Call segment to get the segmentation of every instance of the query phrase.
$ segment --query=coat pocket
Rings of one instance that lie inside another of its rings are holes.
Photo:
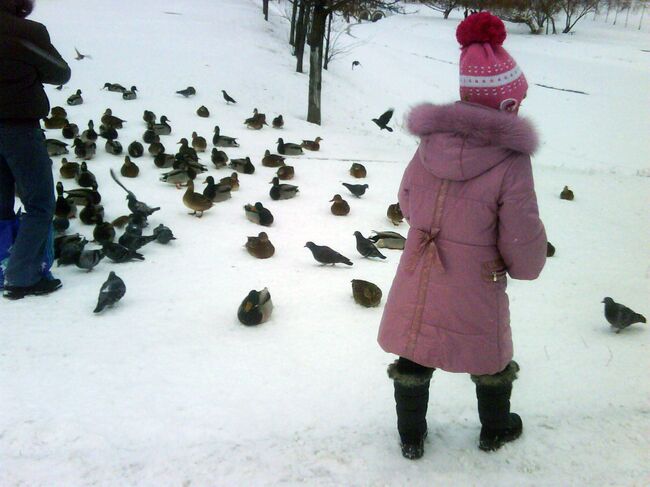
[[[501,257],[490,261],[482,262],[481,276],[484,281],[489,282],[498,282],[506,280],[507,269],[506,268],[505,263]]]

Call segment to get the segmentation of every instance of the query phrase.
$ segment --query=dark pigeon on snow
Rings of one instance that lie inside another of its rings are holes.
[[[342,183],[342,185],[346,187],[354,196],[359,197],[360,197],[365,194],[367,188],[368,189],[369,188],[368,184],[359,185],[357,184]]]
[[[354,264],[349,259],[327,246],[320,246],[310,241],[305,244],[305,247],[309,248],[315,260],[322,264],[329,264],[334,265],[338,263],[341,263],[352,266]]]
[[[223,95],[224,100],[228,103],[226,104],[233,103],[237,103],[225,90],[221,90]]]
[[[602,302],[605,304],[605,316],[610,325],[617,329],[616,333],[619,333],[623,329],[635,323],[646,323],[646,318],[642,315],[635,312],[623,305],[615,302],[611,297],[605,297]]]
[[[100,289],[97,305],[93,312],[98,313],[102,311],[106,306],[111,306],[120,300],[126,294],[126,288],[124,282],[112,271],[111,271],[107,280],[103,284]]]
[[[356,238],[356,247],[359,253],[364,257],[377,257],[381,259],[387,259],[376,247],[374,243],[370,240],[364,237],[358,230],[353,233]]]

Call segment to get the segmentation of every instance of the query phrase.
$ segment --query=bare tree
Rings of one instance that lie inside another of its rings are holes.
[[[561,0],[561,8],[564,12],[566,16],[565,27],[562,32],[565,33],[569,33],[580,19],[581,19],[590,12],[596,9],[598,4],[598,0]]]
[[[419,3],[429,8],[443,13],[443,18],[447,19],[452,11],[457,8],[461,6],[461,0],[420,0]]]
[[[269,0],[263,0],[263,12],[265,19],[265,21],[268,21],[269,9]]]

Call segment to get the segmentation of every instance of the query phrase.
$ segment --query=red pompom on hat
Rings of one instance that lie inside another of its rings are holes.
[[[488,12],[481,12],[471,15],[458,25],[456,32],[456,38],[461,45],[460,68],[460,92],[461,100],[480,104],[500,110],[516,112],[528,89],[528,85],[525,76],[515,61],[502,46],[507,36],[504,23],[496,16]]]

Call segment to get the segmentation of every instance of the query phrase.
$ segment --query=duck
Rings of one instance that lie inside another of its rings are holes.
[[[331,213],[336,216],[344,216],[348,215],[350,211],[350,207],[348,203],[342,198],[340,194],[337,194],[329,201],[333,203],[331,206]]]
[[[274,177],[270,184],[274,184],[273,185],[270,191],[270,197],[274,200],[278,200],[289,199],[295,197],[299,190],[297,186],[286,184],[279,184],[279,177]]]
[[[106,82],[103,87],[102,89],[106,89],[110,92],[117,92],[124,93],[127,89],[118,83],[112,83]]]
[[[100,127],[99,132],[99,136],[107,140],[113,140],[118,139],[119,135],[116,128],[109,126],[103,125],[103,123]]]
[[[113,224],[109,222],[106,222],[102,220],[97,222],[93,231],[93,237],[94,241],[101,245],[114,241],[116,234],[116,232]]]
[[[73,144],[75,152],[75,156],[80,159],[89,160],[95,156],[96,152],[96,144],[93,142],[84,142],[79,138],[75,138]]]
[[[295,167],[286,165],[284,166],[279,167],[276,173],[277,177],[281,180],[290,180],[294,178],[295,172],[294,168]]]
[[[196,112],[198,116],[204,118],[208,118],[210,115],[208,108],[202,105],[202,106],[199,107]]]
[[[262,159],[262,165],[266,167],[279,167],[284,165],[285,157],[275,154],[271,154],[270,150],[267,149],[263,158]]]
[[[237,315],[240,322],[246,326],[256,326],[269,320],[273,310],[273,305],[270,293],[266,287],[260,291],[251,290],[238,309]]]
[[[142,139],[143,138],[144,143],[151,144],[159,142],[160,142],[160,136],[156,134],[154,130],[150,129],[149,129],[144,132]]]
[[[233,172],[230,177],[225,177],[220,179],[220,183],[225,183],[231,186],[231,191],[238,191],[240,186],[238,178],[238,174],[237,172]]]
[[[154,157],[154,164],[159,168],[168,168],[173,167],[175,160],[175,156],[167,153],[161,152]]]
[[[93,120],[89,120],[88,123],[88,128],[82,132],[81,136],[80,137],[82,141],[87,143],[90,142],[94,142],[98,139],[98,135],[96,131],[94,129],[94,124]]]
[[[403,221],[404,217],[400,207],[399,202],[394,204],[389,205],[387,211],[387,217],[393,224],[397,226]]]
[[[283,128],[284,124],[283,116],[281,114],[279,115],[273,119],[272,123],[272,127],[278,129],[279,129]]]
[[[303,150],[301,146],[297,144],[293,143],[285,143],[281,137],[277,141],[278,146],[277,148],[277,152],[283,155],[303,155]]]
[[[157,135],[167,135],[171,134],[171,127],[169,124],[170,120],[164,115],[160,119],[160,123],[155,123],[151,124],[150,129]]]
[[[374,235],[370,236],[369,238],[377,247],[382,248],[394,249],[403,250],[406,242],[406,238],[397,232],[389,231],[378,232],[373,230]]]
[[[213,202],[221,202],[225,201],[231,197],[231,186],[226,183],[215,184],[214,178],[212,176],[208,176],[204,182],[207,185],[203,192],[203,195],[210,199]]]
[[[68,144],[63,142],[56,139],[46,139],[45,144],[46,142],[46,148],[47,152],[50,157],[55,156],[62,155],[70,153],[67,148]]]
[[[101,124],[107,127],[112,127],[116,129],[122,129],[123,125],[126,121],[118,117],[113,115],[112,110],[113,109],[107,108],[101,118]]]
[[[367,308],[372,307],[377,307],[380,303],[382,296],[382,291],[376,284],[364,280],[354,279],[350,282],[352,283],[353,298],[356,303]]]
[[[248,204],[244,206],[246,218],[253,223],[264,226],[271,226],[274,221],[274,218],[272,214],[268,209],[263,206],[261,202],[257,202],[253,205]]]
[[[358,178],[364,178],[367,176],[367,172],[365,167],[361,164],[357,163],[353,163],[350,168],[349,170],[349,174],[353,177]]]
[[[138,158],[142,156],[144,153],[144,148],[142,144],[138,141],[134,141],[129,144],[127,151],[130,156],[134,158]]]
[[[53,106],[50,111],[51,117],[60,118],[67,118],[67,113],[65,109],[63,107],[59,106]]]
[[[187,183],[187,188],[183,196],[183,202],[186,207],[193,210],[191,214],[201,218],[204,212],[210,209],[213,205],[212,201],[202,194],[194,192],[194,185],[191,179]]]
[[[122,93],[122,98],[125,100],[133,100],[137,98],[137,91],[138,91],[136,86],[132,86],[131,89],[126,91]]]
[[[320,137],[316,137],[316,139],[312,141],[313,140],[303,140],[301,146],[305,149],[312,151],[319,151],[320,147],[320,143],[323,139]]]
[[[80,168],[79,164],[75,162],[70,162],[64,157],[61,161],[61,166],[59,171],[60,175],[63,179],[71,179],[76,178]]]
[[[120,142],[116,140],[110,139],[108,140],[107,140],[105,144],[105,149],[107,153],[114,155],[119,155],[123,152],[123,148]]]
[[[156,118],[157,118],[154,112],[145,109],[143,113],[142,120],[148,125],[157,123],[156,122]]]
[[[70,224],[69,220],[66,218],[62,218],[54,216],[52,223],[52,226],[55,232],[60,233],[65,233],[65,231],[69,228]]]
[[[89,188],[96,184],[96,177],[92,172],[88,170],[87,165],[84,160],[80,165],[80,169],[77,175],[76,180],[78,185],[85,188]]]
[[[79,213],[79,218],[84,224],[89,225],[96,225],[98,222],[103,221],[104,209],[102,205],[95,205],[88,201],[84,207]]]
[[[120,215],[122,216],[118,217],[111,222],[111,226],[112,225],[116,228],[123,228],[129,221],[129,215]]]
[[[205,152],[207,148],[207,142],[205,138],[201,136],[199,136],[196,131],[192,132],[192,145],[193,149],[197,152]]]
[[[240,173],[248,174],[252,174],[255,172],[255,168],[251,161],[249,157],[238,159],[231,159],[230,164],[229,162],[229,167],[235,170]]]
[[[61,218],[69,219],[75,217],[77,210],[73,200],[69,199],[64,196],[64,190],[62,182],[57,182],[56,187],[57,198],[55,204],[55,209],[54,213],[56,217]]]
[[[568,188],[568,186],[565,186],[560,195],[560,198],[564,200],[572,201],[574,199],[574,195],[573,191]]]
[[[247,241],[245,247],[249,254],[259,259],[266,259],[271,257],[274,255],[275,249],[273,245],[270,241],[267,234],[264,232],[260,232],[257,237],[251,236],[247,237]]]
[[[79,129],[77,125],[73,123],[69,123],[66,119],[66,124],[62,129],[62,136],[67,139],[74,139],[79,133]]]
[[[196,177],[196,173],[192,168],[183,169],[174,169],[168,172],[161,175],[160,180],[161,181],[166,183],[175,185],[177,189],[181,189],[181,186],[186,185],[190,182]]]
[[[160,154],[165,152],[165,148],[163,144],[159,142],[154,142],[149,145],[148,150],[149,154],[155,157]]]
[[[75,94],[71,95],[67,100],[67,104],[70,106],[74,106],[83,104],[82,91],[78,89]]]
[[[126,156],[123,164],[121,167],[120,172],[123,177],[134,178],[138,176],[139,172],[139,168],[136,164],[132,162],[130,156]]]
[[[257,108],[254,108],[253,116],[249,118],[244,121],[248,128],[257,130],[261,129],[264,125],[268,125],[266,122],[266,115],[258,112]]]
[[[69,123],[66,117],[55,117],[47,118],[47,117],[43,119],[45,128],[48,129],[61,129]]]
[[[213,145],[220,147],[239,147],[239,145],[236,138],[225,136],[220,134],[220,126],[215,126],[214,130],[213,141]]]
[[[70,190],[65,190],[64,192],[70,200],[72,202],[76,205],[85,205],[89,201],[94,204],[99,204],[101,201],[101,194],[97,190],[98,186],[96,182],[89,188],[77,188]]]
[[[211,160],[215,167],[219,169],[226,166],[229,159],[226,153],[217,149],[218,148],[213,148],[211,154]]]
[[[185,138],[181,138],[178,142],[181,146],[178,151],[177,155],[177,159],[184,161],[191,161],[198,162],[199,158],[198,157],[197,151],[193,148],[189,146],[189,141]]]

